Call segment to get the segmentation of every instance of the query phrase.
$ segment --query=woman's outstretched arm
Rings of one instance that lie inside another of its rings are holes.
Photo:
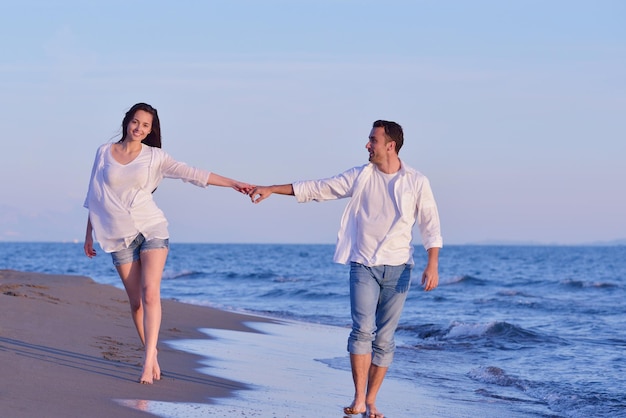
[[[207,185],[211,185],[223,187],[230,187],[237,191],[245,194],[249,194],[253,190],[255,186],[244,182],[242,182],[222,176],[215,173],[211,172],[209,176],[207,181]]]

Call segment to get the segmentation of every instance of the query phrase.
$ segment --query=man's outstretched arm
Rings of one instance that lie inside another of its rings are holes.
[[[290,195],[293,196],[294,194],[293,184],[284,184],[282,185],[262,186],[258,186],[253,189],[249,194],[253,203],[258,203],[270,196],[272,194]]]

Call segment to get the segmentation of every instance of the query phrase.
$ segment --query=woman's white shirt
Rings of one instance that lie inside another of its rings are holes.
[[[122,164],[115,160],[111,153],[112,143],[99,146],[94,163],[88,191],[84,206],[89,209],[89,214],[95,237],[105,252],[114,252],[126,248],[141,232],[147,240],[155,238],[165,239],[169,238],[166,217],[153,200],[153,192],[163,178],[177,178],[200,187],[207,187],[210,172],[190,166],[175,160],[163,150],[142,144],[142,150],[136,158],[127,164]]]

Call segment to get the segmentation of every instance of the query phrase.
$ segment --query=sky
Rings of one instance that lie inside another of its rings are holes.
[[[23,0],[2,3],[0,17],[0,241],[83,242],[88,211],[82,207],[97,146],[119,139],[123,115],[135,102],[148,102],[159,110],[165,150],[176,159],[231,178],[262,185],[329,177],[367,162],[365,146],[372,122],[382,118],[402,124],[406,139],[399,158],[429,177],[439,208],[444,244],[503,243],[580,244],[626,239],[626,2],[605,0],[419,1],[322,0],[208,1],[74,1]],[[171,242],[242,243],[334,243],[345,201],[299,204],[291,196],[273,196],[257,205],[231,189],[212,187],[203,189],[175,180],[164,180],[154,197],[169,219]]]

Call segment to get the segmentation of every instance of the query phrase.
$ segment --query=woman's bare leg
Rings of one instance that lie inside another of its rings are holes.
[[[142,345],[145,345],[144,324],[144,315],[142,299],[141,261],[138,260],[133,262],[117,266],[118,273],[124,285],[129,301],[132,318],[141,341]]]
[[[161,307],[160,288],[163,271],[167,257],[168,249],[153,249],[141,252],[141,267],[143,314],[143,324],[145,339],[145,352],[144,365],[140,382],[150,384],[155,380],[160,380],[160,369],[157,358],[157,346],[158,338],[161,322]]]

